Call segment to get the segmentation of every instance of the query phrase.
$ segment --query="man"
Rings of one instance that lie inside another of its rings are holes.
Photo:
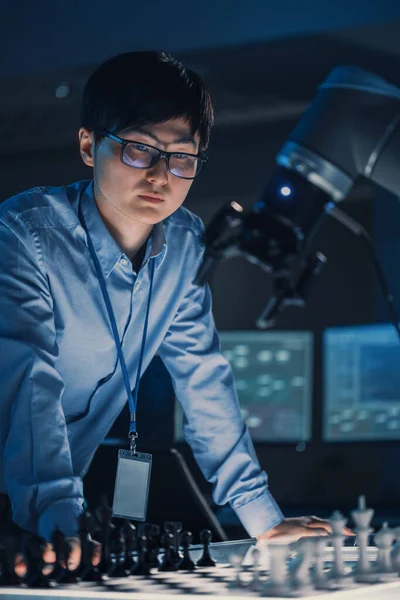
[[[84,91],[79,136],[81,158],[93,171],[93,180],[56,188],[38,187],[10,198],[0,206],[0,344],[2,393],[0,407],[0,492],[9,497],[15,523],[48,539],[57,526],[74,542],[73,567],[79,560],[77,521],[83,502],[82,479],[94,454],[127,400],[118,356],[96,269],[88,245],[88,232],[93,243],[113,309],[132,389],[136,378],[150,288],[152,282],[148,324],[141,373],[157,352],[169,371],[186,416],[185,435],[206,478],[213,483],[216,503],[230,503],[251,536],[327,534],[330,525],[315,518],[285,519],[267,488],[267,475],[260,470],[248,432],[241,419],[231,369],[221,354],[212,315],[209,288],[192,284],[202,257],[202,221],[181,206],[205,161],[213,118],[211,99],[200,77],[163,52],[132,52],[109,59],[90,78]]]

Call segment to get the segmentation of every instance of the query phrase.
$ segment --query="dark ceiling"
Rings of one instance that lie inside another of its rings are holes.
[[[181,53],[175,53],[187,65],[201,74],[211,90],[215,102],[217,128],[261,124],[268,126],[295,121],[301,115],[314,95],[318,85],[335,65],[354,64],[376,73],[400,87],[400,20],[389,24],[321,35],[314,35],[253,44]],[[79,124],[79,103],[85,81],[95,65],[44,73],[35,76],[3,79],[1,83],[0,110],[0,154],[9,154],[52,147],[61,148],[76,141],[76,131]]]

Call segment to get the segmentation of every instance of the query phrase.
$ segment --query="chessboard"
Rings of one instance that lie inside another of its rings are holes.
[[[124,577],[112,577],[104,576],[99,583],[80,581],[68,584],[55,584],[47,589],[33,589],[21,587],[0,587],[0,599],[15,600],[27,600],[27,597],[46,598],[53,600],[65,600],[69,598],[91,600],[102,598],[112,600],[121,600],[125,598],[135,600],[159,600],[160,598],[177,595],[184,600],[200,595],[206,600],[228,600],[234,598],[238,600],[248,600],[261,597],[277,598],[288,597],[299,597],[317,600],[349,600],[355,597],[361,600],[400,600],[400,577],[396,580],[364,585],[356,583],[351,575],[358,562],[358,549],[354,547],[343,547],[342,556],[347,574],[347,580],[342,581],[339,587],[334,586],[328,590],[305,589],[301,591],[293,589],[285,595],[272,595],[267,586],[271,575],[269,569],[264,569],[262,564],[256,565],[252,564],[252,555],[258,546],[253,539],[209,544],[211,556],[225,560],[229,557],[234,564],[221,562],[211,567],[197,567],[192,571],[176,571],[162,572],[156,569],[151,569],[149,574]],[[333,547],[326,547],[324,554],[325,569],[328,574],[335,560]],[[296,544],[275,544],[269,547],[284,547],[288,549],[289,562],[297,560]],[[378,553],[377,548],[371,545],[367,550],[367,556],[371,563],[377,560]],[[192,556],[196,561],[201,558],[202,546],[192,546]]]
[[[249,600],[253,598],[307,598],[315,600],[344,600],[356,598],[368,600],[400,600],[400,528],[391,529],[386,522],[373,536],[373,545],[369,545],[372,530],[370,526],[373,510],[366,507],[364,497],[360,497],[358,509],[352,511],[356,536],[346,538],[343,534],[346,518],[336,510],[329,520],[332,531],[331,535],[304,537],[291,543],[272,539],[256,541],[252,539],[213,543],[211,532],[207,529],[200,533],[200,545],[192,545],[192,533],[182,530],[182,523],[166,522],[162,534],[158,525],[147,523],[136,525],[129,521],[117,523],[110,518],[110,510],[104,507],[99,538],[102,545],[100,563],[94,567],[92,559],[94,543],[90,530],[90,513],[84,512],[80,519],[81,561],[75,571],[67,568],[71,547],[60,531],[55,531],[51,540],[57,561],[52,565],[44,565],[43,553],[47,543],[36,534],[26,534],[20,539],[11,531],[5,533],[0,541],[0,599],[18,600],[29,596],[54,599],[112,599],[155,600],[178,595],[183,599],[201,595],[206,599],[226,599]],[[24,557],[26,572],[23,576],[15,572],[15,558],[18,554]]]
[[[262,571],[257,573],[258,588],[254,590],[254,574],[252,566],[241,570],[239,586],[235,569],[229,564],[222,564],[212,568],[200,568],[193,572],[169,572],[165,573],[155,572],[149,577],[140,576],[125,578],[113,578],[105,579],[99,584],[84,582],[63,585],[49,590],[37,589],[0,588],[0,598],[4,600],[25,600],[29,597],[36,598],[46,598],[50,600],[78,599],[87,600],[105,599],[116,600],[130,599],[135,600],[158,600],[178,595],[183,600],[201,596],[206,600],[232,600],[248,600],[266,596],[262,588],[268,580],[268,574]],[[400,580],[395,582],[355,586],[348,589],[341,589],[326,591],[311,590],[300,594],[293,591],[289,597],[300,597],[315,600],[351,600],[355,598],[362,600],[400,600]],[[268,594],[268,598],[281,598],[284,596],[273,596]]]

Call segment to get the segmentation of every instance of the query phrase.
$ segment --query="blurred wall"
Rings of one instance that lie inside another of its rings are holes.
[[[85,3],[78,0],[70,0],[64,3],[47,0],[36,2],[22,0],[14,3],[2,3],[0,7],[1,34],[0,39],[0,76],[30,75],[39,71],[63,67],[76,67],[103,60],[110,55],[135,49],[162,48],[170,52],[207,48],[267,40],[273,38],[299,34],[305,34],[388,21],[400,17],[400,4],[395,0],[351,0],[337,0],[333,3],[316,3],[312,0],[276,2],[256,0],[204,0],[200,3],[194,0],[188,0],[183,4],[175,4],[159,0],[139,2],[99,0],[95,3]]]

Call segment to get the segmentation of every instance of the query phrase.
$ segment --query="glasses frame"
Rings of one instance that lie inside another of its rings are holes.
[[[166,158],[167,169],[170,174],[180,179],[191,180],[195,179],[199,174],[201,172],[202,168],[209,160],[208,156],[203,152],[199,154],[195,154],[184,152],[169,152],[161,150],[158,148],[149,144],[133,140],[127,140],[116,135],[106,130],[99,131],[98,135],[103,136],[115,141],[121,145],[121,150],[120,159],[123,164],[129,167],[144,170],[151,168],[162,158]],[[143,167],[139,167],[128,164],[123,160],[125,149],[128,144],[138,144],[153,149],[158,153],[151,162],[149,166]],[[173,173],[170,169],[170,158],[174,155],[182,155],[196,158],[200,160],[198,171],[194,177],[182,177]]]

